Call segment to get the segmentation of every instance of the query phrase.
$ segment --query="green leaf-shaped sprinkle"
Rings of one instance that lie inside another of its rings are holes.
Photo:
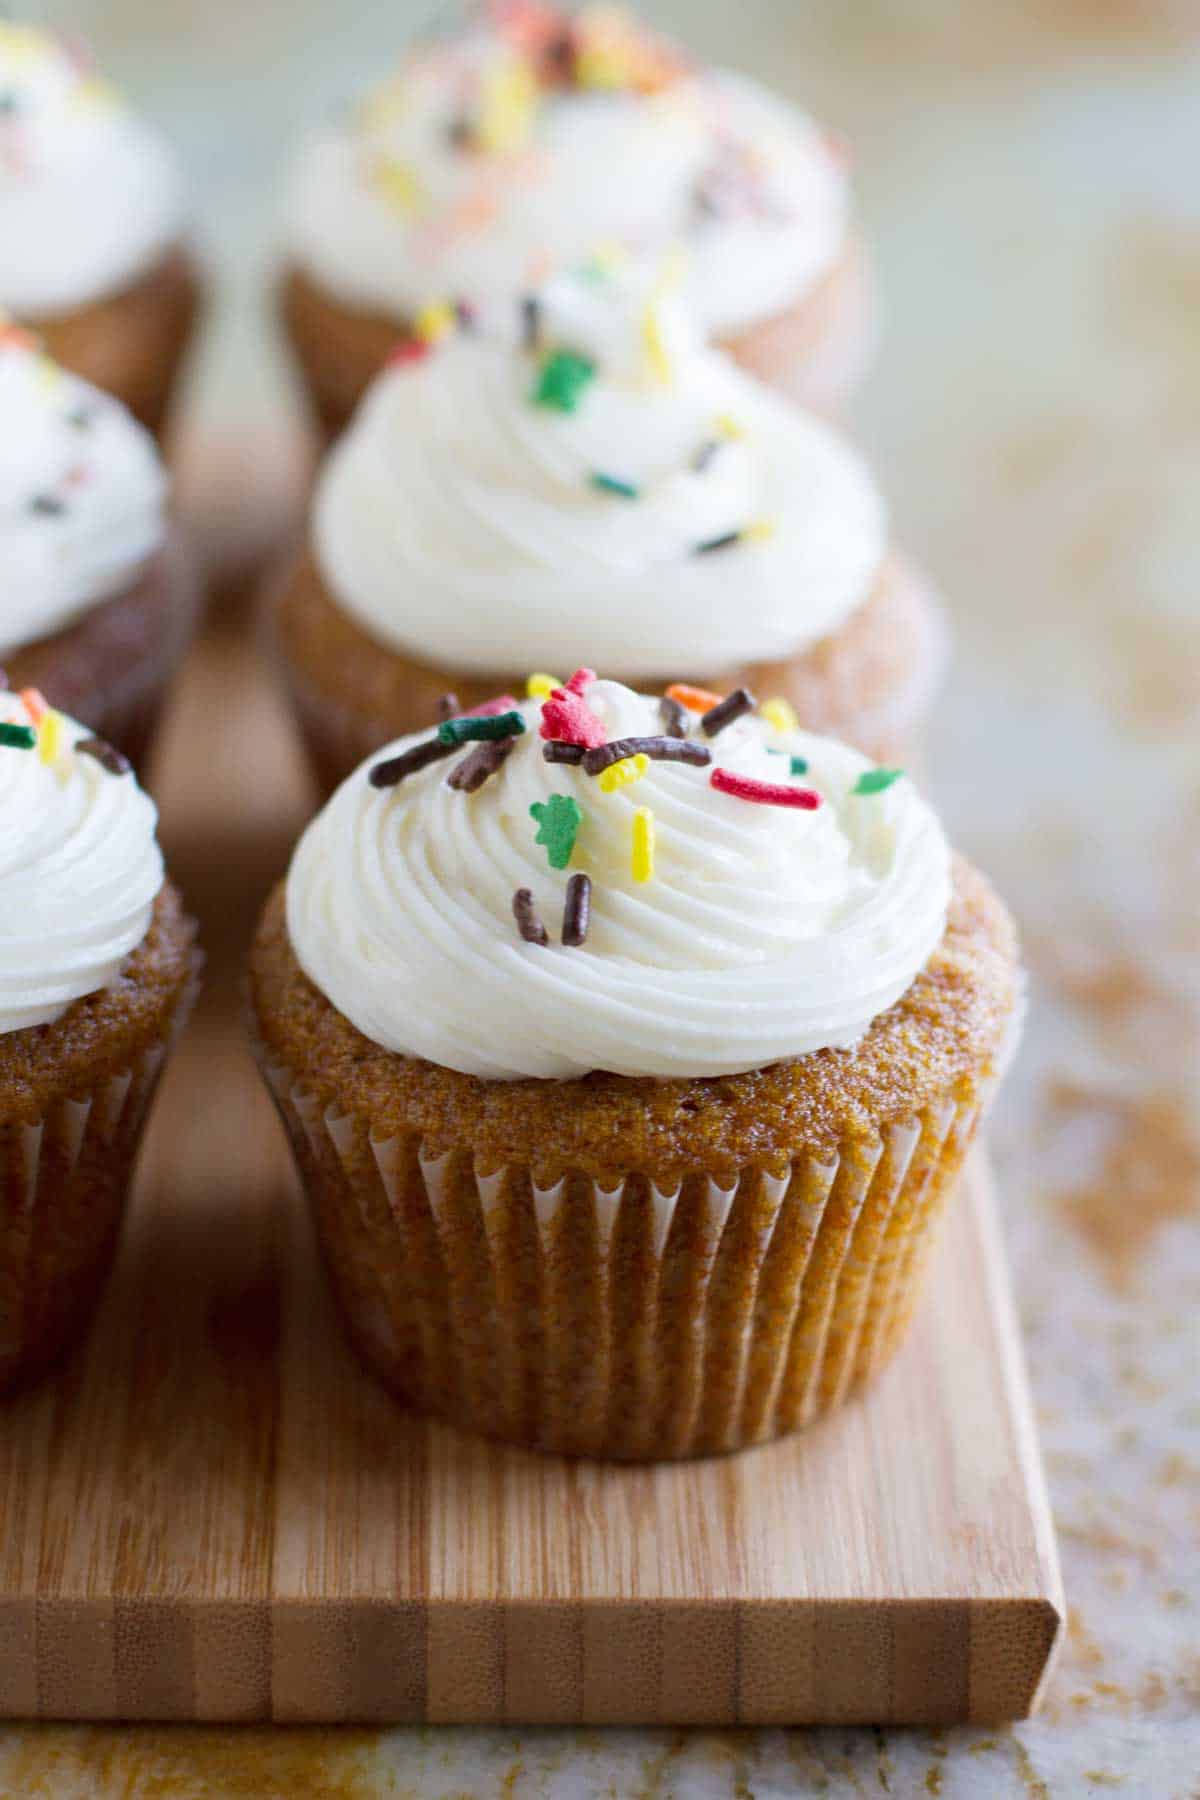
[[[904,770],[878,767],[862,774],[858,779],[851,792],[858,795],[873,795],[886,790],[904,775]]]
[[[545,802],[533,802],[530,807],[530,815],[539,825],[535,841],[546,848],[550,867],[557,869],[567,868],[583,817],[582,808],[573,797],[553,793]]]

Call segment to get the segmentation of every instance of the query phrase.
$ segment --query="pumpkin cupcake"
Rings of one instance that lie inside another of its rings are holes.
[[[873,340],[873,310],[863,254],[854,232],[844,155],[806,115],[742,75],[701,67],[616,6],[584,6],[578,13],[520,0],[471,10],[460,30],[423,42],[348,116],[311,136],[292,172],[286,229],[285,323],[317,411],[328,432],[339,431],[399,336],[415,333],[421,308],[432,294],[483,302],[507,298],[557,267],[571,267],[608,242],[654,262],[674,246],[685,255],[688,298],[704,330],[753,371],[808,406],[837,408],[857,380]]]
[[[404,1400],[469,1427],[544,1451],[648,1460],[731,1450],[801,1427],[840,1402],[886,1363],[905,1333],[962,1160],[1014,1038],[1020,987],[1012,923],[982,878],[951,855],[936,819],[907,778],[834,741],[784,727],[737,694],[702,714],[671,696],[653,700],[581,669],[541,700],[446,720],[428,735],[402,739],[350,777],[308,829],[259,926],[250,961],[249,1008],[258,1054],[292,1142],[348,1331],[367,1362]]]
[[[185,242],[181,181],[172,154],[154,129],[137,117],[73,49],[41,30],[0,20],[0,306],[38,330],[55,360],[115,395],[152,431],[160,431],[196,314],[200,285]]]
[[[83,1331],[111,1262],[133,1160],[164,1056],[185,1017],[196,978],[195,930],[167,881],[155,836],[156,812],[119,751],[33,694],[0,696],[0,1391],[40,1372]]]
[[[191,636],[198,594],[188,559],[169,531],[166,515],[167,478],[153,440],[117,401],[50,362],[31,335],[0,318],[0,656],[12,687],[41,689],[140,764],[171,677]]]
[[[438,697],[450,689],[467,708],[518,683],[540,655],[573,667],[588,647],[614,675],[648,685],[676,674],[721,693],[742,684],[789,702],[807,726],[858,744],[878,759],[907,762],[942,668],[945,631],[923,581],[888,548],[886,510],[863,461],[827,427],[699,341],[677,302],[640,277],[590,267],[486,314],[431,309],[422,345],[407,347],[373,385],[353,426],[331,450],[317,482],[310,547],[274,595],[275,638],[297,713],[321,777],[332,786],[378,746],[434,717]]]

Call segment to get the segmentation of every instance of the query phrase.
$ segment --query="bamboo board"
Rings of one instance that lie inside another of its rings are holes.
[[[339,1338],[278,1127],[239,1036],[237,967],[256,912],[311,801],[287,723],[244,641],[213,639],[196,652],[176,701],[155,780],[170,867],[200,917],[209,963],[205,997],[163,1083],[115,1276],[87,1345],[51,1383],[0,1408],[0,1715],[87,1719],[697,1723],[1004,1720],[1034,1706],[1064,1616],[1054,1546],[985,1170],[976,1163],[953,1209],[934,1286],[907,1346],[873,1392],[805,1435],[731,1459],[643,1470],[557,1462],[473,1440],[404,1413],[358,1369]]]

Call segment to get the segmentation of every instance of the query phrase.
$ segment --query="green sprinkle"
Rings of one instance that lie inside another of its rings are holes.
[[[797,776],[805,774],[808,770],[809,766],[807,759],[794,755],[790,757],[790,772],[792,776]]]
[[[901,769],[890,769],[880,767],[866,772],[860,776],[851,791],[859,795],[871,795],[883,792],[904,775],[905,771]]]
[[[553,793],[545,803],[535,801],[530,807],[530,815],[540,826],[534,841],[546,847],[550,867],[557,869],[567,868],[583,817],[582,808],[573,797]]]
[[[35,729],[27,725],[2,723],[0,727],[0,746],[26,750],[32,750],[37,744],[37,734]]]
[[[559,350],[549,353],[542,363],[531,397],[534,404],[552,408],[568,413],[576,410],[583,392],[596,374],[596,365],[590,359],[572,352]]]
[[[591,485],[597,490],[632,500],[639,497],[640,490],[635,484],[597,470],[590,475]]]
[[[442,721],[437,728],[438,739],[444,744],[459,744],[469,741],[495,741],[519,735],[526,729],[522,714],[515,710],[492,716],[474,717],[458,717]]]

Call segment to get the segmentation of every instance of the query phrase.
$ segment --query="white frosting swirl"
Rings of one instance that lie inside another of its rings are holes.
[[[577,1077],[597,1068],[640,1078],[733,1074],[833,1046],[848,1047],[909,987],[944,933],[950,882],[948,845],[932,812],[904,777],[876,794],[851,791],[870,763],[849,747],[804,733],[782,736],[758,717],[744,718],[710,740],[715,765],[768,781],[813,787],[825,802],[814,812],[753,803],[715,790],[710,768],[655,761],[635,784],[607,794],[582,769],[543,760],[537,702],[522,707],[528,728],[498,772],[470,797],[446,785],[458,753],[382,791],[371,786],[366,764],[347,780],[304,833],[286,883],[288,935],[302,968],[333,1004],[368,1037],[386,1049],[491,1079]],[[605,680],[585,690],[611,739],[660,732],[657,702]],[[575,797],[584,814],[569,869],[550,869],[529,809],[554,793]],[[566,950],[559,943],[565,884],[576,869],[592,877],[591,925],[584,945]],[[639,806],[654,813],[655,874],[640,885],[631,875],[631,823]],[[528,887],[551,940],[545,948],[522,941],[513,922],[512,898]],[[807,759],[808,770],[795,777],[782,750]]]
[[[828,429],[698,342],[673,301],[655,302],[669,379],[656,375],[643,342],[645,290],[641,281],[560,277],[542,290],[543,340],[588,355],[598,370],[572,412],[532,403],[539,360],[516,341],[516,305],[497,309],[480,330],[441,343],[424,361],[384,371],[321,473],[313,533],[322,576],[335,599],[381,643],[428,662],[478,672],[577,660],[585,651],[611,674],[637,679],[671,678],[684,663],[694,675],[716,675],[750,660],[786,658],[837,629],[868,596],[884,555],[887,517],[879,493],[860,458]],[[763,522],[772,534],[706,555],[696,547]],[[597,474],[635,484],[636,499],[596,489]],[[730,419],[743,435],[720,437]]]
[[[54,634],[89,608],[125,588],[165,538],[166,476],[152,438],[119,403],[46,359],[24,336],[0,319],[0,654]]]
[[[119,291],[149,268],[179,236],[182,220],[181,186],[174,159],[159,134],[139,118],[60,41],[38,30],[0,20],[0,305],[33,320],[68,311]]]
[[[0,746],[0,1032],[6,1033],[54,1021],[76,1000],[111,985],[126,958],[144,939],[165,873],[155,836],[156,810],[131,773],[112,774],[95,757],[75,750],[75,744],[91,735],[86,728],[59,714],[60,747],[51,762],[43,758],[41,741],[33,750]],[[0,693],[0,720],[26,726],[30,717],[16,694]]]
[[[454,142],[454,122],[482,85],[519,74],[520,64],[502,33],[478,24],[456,37],[417,48],[394,77],[350,119],[316,132],[302,148],[291,178],[286,228],[289,253],[314,281],[345,305],[404,317],[438,291],[480,302],[509,295],[529,282],[533,267],[570,267],[608,238],[655,259],[667,247],[683,243],[691,254],[687,299],[705,327],[717,335],[739,331],[798,302],[838,261],[847,240],[848,187],[843,167],[812,120],[747,78],[720,71],[688,72],[656,92],[567,90],[550,92],[534,107],[527,139],[491,153],[465,150]]]

